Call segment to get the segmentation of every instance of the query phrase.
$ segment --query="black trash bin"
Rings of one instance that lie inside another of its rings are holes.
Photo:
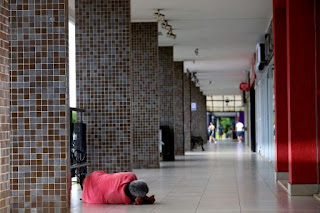
[[[166,161],[173,161],[175,160],[174,149],[174,133],[173,129],[172,129],[168,126],[161,126],[160,128],[162,131],[162,139],[163,143],[162,148],[162,152],[163,160]]]

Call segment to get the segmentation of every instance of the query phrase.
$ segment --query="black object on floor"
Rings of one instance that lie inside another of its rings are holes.
[[[196,145],[201,145],[202,151],[205,151],[204,146],[203,148],[204,141],[202,137],[200,136],[191,136],[191,143],[192,149],[194,149]]]
[[[175,160],[174,149],[174,131],[168,126],[161,126],[160,128],[162,131],[162,140],[164,144],[163,146],[162,144],[162,152],[163,160],[166,161],[173,161]]]

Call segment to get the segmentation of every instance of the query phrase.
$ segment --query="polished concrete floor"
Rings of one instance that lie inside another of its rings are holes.
[[[139,179],[143,179],[148,183],[150,190],[149,195],[155,194],[156,202],[152,205],[98,205],[82,203],[79,198],[81,197],[81,191],[77,186],[73,187],[72,194],[71,212],[74,213],[140,213],[144,212],[161,213],[236,213],[243,212],[288,213],[320,213],[320,202],[315,200],[310,196],[290,197],[274,180],[274,167],[262,157],[257,154],[253,153],[244,145],[229,141],[224,141],[216,144],[210,143],[205,146],[206,151],[196,150],[192,152],[187,152],[185,156],[178,156],[174,162],[161,162],[161,169],[144,169],[134,170]]]

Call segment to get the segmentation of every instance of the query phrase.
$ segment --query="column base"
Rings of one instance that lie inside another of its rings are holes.
[[[288,184],[289,180],[280,180],[276,181],[278,182],[280,186],[288,192]]]
[[[316,194],[313,195],[313,196],[316,200],[320,202],[320,193]]]
[[[288,180],[289,178],[289,172],[275,172],[275,179],[276,181],[281,180]]]
[[[318,193],[318,185],[316,184],[292,184],[288,183],[288,193],[292,196],[312,196],[314,194]]]

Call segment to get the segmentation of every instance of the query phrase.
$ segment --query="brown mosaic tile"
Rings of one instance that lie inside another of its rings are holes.
[[[191,101],[192,103],[196,103],[196,111],[191,111],[191,135],[194,136],[201,136],[203,139],[205,143],[207,139],[206,113],[206,96],[201,92],[199,87],[196,86],[194,82],[192,82],[191,85]]]
[[[160,108],[160,126],[168,126],[172,131],[174,136],[174,96],[173,92],[174,64],[174,56],[173,51],[174,51],[173,47],[159,47],[159,68],[160,72],[159,77],[159,86]],[[174,148],[174,138],[172,142]]]
[[[131,56],[130,51],[131,22],[130,5],[130,0],[97,0],[93,1],[81,0],[76,0],[75,5],[76,27],[76,37],[77,95],[78,107],[85,109],[84,121],[87,125],[87,150],[89,167],[89,171],[102,170],[109,172],[113,172],[128,171],[132,170],[132,146],[131,141],[132,137],[131,114],[130,60]]]
[[[158,25],[156,22],[148,23],[145,22],[141,23],[132,23],[131,52],[131,76],[132,98],[132,118],[131,116],[133,139],[133,168],[159,168],[159,121],[160,105],[158,92],[159,88],[159,83],[158,79],[159,71],[158,40]]]
[[[11,0],[10,5],[10,48],[11,92],[11,177],[11,212],[53,212],[57,213],[68,212],[69,206],[69,187],[68,183],[69,165],[68,153],[69,137],[68,128],[69,124],[68,109],[68,14],[68,0]]]
[[[1,47],[0,56],[0,172],[0,212],[6,213],[10,213],[10,96],[9,92],[10,88],[9,81],[9,33],[8,35],[9,27],[8,25],[9,21],[9,12],[8,10],[9,6],[7,0],[1,0],[0,7],[1,14],[0,23],[0,49]]]
[[[159,79],[160,87],[159,91],[160,101],[160,125],[166,125],[173,129],[174,125],[173,94],[173,76],[174,70],[173,51],[173,47],[159,47],[159,64],[160,72]]]
[[[183,62],[174,62],[174,70],[173,87],[174,116],[174,125],[175,151],[175,155],[184,155],[184,109],[183,94],[184,96],[183,89],[183,73],[184,69]]]
[[[191,75],[188,73],[184,73],[183,76],[183,92],[184,112],[184,143],[185,151],[190,151],[191,149]]]

